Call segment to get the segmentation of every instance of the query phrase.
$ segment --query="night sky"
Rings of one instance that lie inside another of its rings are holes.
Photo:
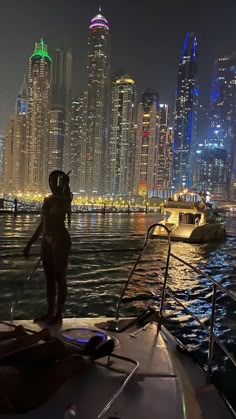
[[[176,85],[178,60],[180,56],[186,31],[195,31],[198,37],[199,49],[199,67],[200,101],[204,106],[208,106],[208,101],[213,61],[219,55],[226,54],[236,49],[236,0],[101,0],[102,12],[109,22],[112,39],[111,49],[112,57],[112,74],[127,73],[135,79],[139,95],[146,87],[151,87],[159,91],[161,101],[173,105]],[[0,14],[1,61],[0,70],[0,98],[1,128],[5,128],[8,115],[13,113],[15,100],[23,78],[23,74],[27,73],[28,59],[33,51],[35,41],[39,41],[42,35],[51,55],[55,48],[62,46],[65,42],[71,47],[73,56],[73,78],[72,89],[74,96],[80,93],[86,86],[87,45],[89,20],[97,13],[99,0],[5,0],[1,1]]]

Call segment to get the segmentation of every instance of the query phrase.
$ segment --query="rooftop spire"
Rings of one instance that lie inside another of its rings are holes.
[[[101,3],[99,3],[99,10],[98,8],[99,12],[100,14],[102,10]]]
[[[47,45],[44,42],[43,38],[42,37],[39,43],[36,42],[35,45],[34,53],[31,56],[31,58],[36,57],[48,58],[50,61],[52,60],[48,53],[47,49]]]
[[[19,92],[18,97],[26,98],[27,96],[27,88],[26,77],[24,73],[24,78],[21,86]]]

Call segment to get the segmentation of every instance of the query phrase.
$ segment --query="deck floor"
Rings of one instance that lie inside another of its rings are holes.
[[[156,324],[152,323],[142,329],[138,329],[134,326],[123,333],[108,333],[111,337],[115,337],[117,343],[114,353],[137,360],[140,364],[140,368],[114,405],[104,417],[108,418],[113,416],[122,419],[199,419],[205,416],[201,414],[198,402],[195,395],[196,391],[192,385],[187,375],[176,363],[171,353],[171,346],[168,342],[168,333],[157,334]],[[20,415],[0,415],[1,419],[17,418],[24,419],[64,419],[66,407],[71,401],[77,405],[77,419],[95,419],[119,388],[132,368],[131,364],[118,359],[112,358],[113,365],[107,367],[107,357],[95,363],[91,364],[85,372],[67,382],[45,403],[38,408],[28,413]],[[64,319],[62,329],[53,328],[52,333],[59,336],[64,329],[83,327],[93,327],[105,319],[88,319]],[[29,321],[16,322],[30,329],[40,330],[40,327]],[[226,415],[214,417],[214,419],[227,419],[231,417]],[[1,325],[2,330],[8,326]]]

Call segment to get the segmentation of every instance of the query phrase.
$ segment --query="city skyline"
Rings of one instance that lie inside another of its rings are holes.
[[[194,2],[183,0],[178,6],[169,1],[164,5],[160,2],[148,1],[144,4],[140,1],[119,2],[119,8],[107,0],[102,0],[102,10],[106,17],[111,23],[112,45],[112,76],[116,73],[128,73],[136,82],[139,95],[148,87],[158,90],[163,103],[168,103],[173,107],[176,79],[175,75],[181,49],[182,39],[187,31],[192,30],[197,33],[201,53],[199,60],[199,78],[201,93],[201,100],[206,107],[210,93],[210,85],[213,62],[217,57],[226,53],[231,53],[234,48],[233,35],[235,28],[229,24],[236,6],[231,0],[227,1],[228,7],[224,9],[219,1],[214,2],[214,8],[207,2],[198,2],[198,8],[194,8]],[[52,0],[45,16],[46,1],[40,2],[38,11],[39,21],[31,20],[33,13],[33,6],[29,0],[23,0],[20,4],[12,0],[11,5],[17,13],[12,17],[12,8],[7,4],[2,9],[2,20],[8,22],[10,13],[12,20],[12,29],[10,33],[3,23],[1,29],[3,37],[6,41],[3,46],[3,55],[8,56],[15,43],[15,37],[17,32],[17,50],[4,61],[0,71],[0,80],[4,80],[1,91],[0,100],[1,126],[5,128],[8,116],[13,113],[15,99],[23,74],[27,72],[26,62],[31,50],[31,45],[43,35],[48,45],[50,53],[57,48],[66,44],[71,47],[74,62],[73,66],[72,85],[73,96],[79,95],[86,86],[86,65],[88,26],[89,19],[97,13],[99,2],[91,0],[86,4],[78,5],[75,1],[71,0],[70,5],[66,5],[60,0],[56,2]],[[145,47],[149,50],[149,61],[142,60],[138,50]],[[216,31],[217,22],[221,24],[221,31]],[[166,14],[168,9],[168,21],[164,22],[163,18]],[[139,30],[140,24],[145,35]],[[55,13],[58,19],[52,19]]]
[[[174,191],[184,187],[206,188],[205,175],[199,168],[199,162],[212,166],[209,159],[214,155],[204,150],[215,142],[214,137],[205,135],[199,142],[201,124],[197,125],[197,120],[201,113],[199,83],[198,59],[199,53],[197,36],[195,32],[186,32],[176,71],[175,103],[165,103],[158,90],[146,86],[141,98],[139,88],[136,95],[136,81],[132,76],[118,71],[115,77],[111,69],[110,53],[112,45],[110,23],[99,6],[97,13],[91,17],[88,26],[87,55],[87,82],[85,92],[72,98],[71,83],[72,55],[70,46],[62,48],[58,45],[54,51],[50,51],[43,38],[35,44],[35,48],[29,59],[29,69],[16,100],[15,112],[19,117],[10,116],[6,141],[6,183],[12,191],[46,192],[48,174],[55,169],[70,171],[73,190],[78,193],[99,196],[97,195],[127,196],[138,195],[150,197],[171,195]],[[226,190],[234,192],[236,183],[231,181],[232,163],[235,158],[235,147],[234,142],[236,98],[235,85],[235,67],[231,59],[215,58],[217,65],[213,74],[212,90],[208,107],[210,113],[204,112],[208,125],[218,128],[220,122],[225,133],[225,142],[232,145],[225,158],[220,159],[223,169],[220,189],[226,180]],[[14,161],[21,161],[23,156],[25,160],[24,174],[23,178],[14,168]],[[217,182],[215,175],[218,165],[216,157],[216,163],[208,182]],[[21,107],[25,116],[25,121],[20,117]],[[198,150],[201,155],[198,160],[194,158]],[[212,100],[216,90],[218,101]],[[19,180],[14,186],[14,177]],[[26,124],[26,135],[22,134]],[[200,144],[207,144],[203,150]],[[141,48],[140,55],[145,55]],[[229,118],[233,121],[227,125]],[[233,53],[228,57],[235,57]],[[206,160],[202,159],[204,153]],[[225,63],[223,68],[221,62]]]

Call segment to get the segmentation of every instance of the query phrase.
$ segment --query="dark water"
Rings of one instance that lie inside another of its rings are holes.
[[[138,250],[142,245],[146,230],[152,223],[157,222],[160,216],[156,214],[105,214],[74,214],[70,231],[72,239],[72,252],[68,272],[68,283],[69,289],[65,317],[102,315],[113,316],[115,312],[115,303],[138,255]],[[19,215],[15,220],[11,214],[0,215],[0,319],[8,319],[11,305],[37,260],[39,253],[39,242],[32,250],[33,255],[26,261],[22,256],[22,251],[27,240],[36,226],[39,219],[37,215]],[[179,242],[173,243],[172,252],[211,275],[224,286],[236,293],[236,217],[228,215],[227,220],[227,231],[230,236],[224,242],[199,245],[193,245]],[[157,240],[151,240],[127,292],[127,296],[120,312],[125,315],[135,314],[150,303],[159,305],[159,294],[164,271],[167,245]],[[188,307],[208,325],[210,314],[211,290],[209,282],[173,260],[170,269],[169,284],[181,301],[186,303]],[[166,324],[188,347],[204,366],[207,350],[207,337],[205,332],[198,327],[195,321],[171,300],[167,300],[165,307]],[[218,293],[216,321],[216,333],[236,357],[236,304],[222,293]],[[21,302],[16,306],[15,318],[32,318],[43,312],[45,304],[45,290],[43,273],[41,267],[35,274],[25,292]],[[233,386],[236,378],[230,364],[218,349],[215,358],[215,380],[231,399],[233,405]]]

